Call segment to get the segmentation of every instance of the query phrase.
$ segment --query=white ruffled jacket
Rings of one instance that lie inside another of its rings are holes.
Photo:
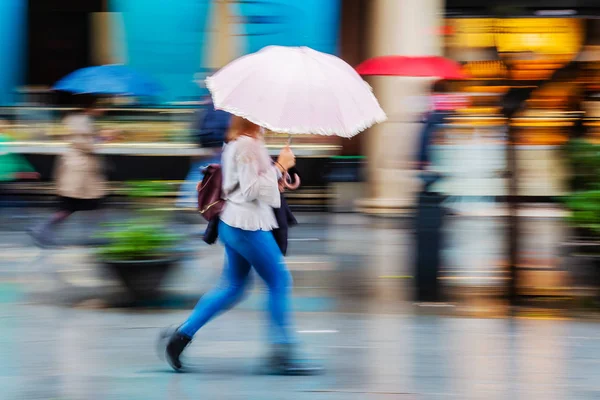
[[[222,156],[223,190],[226,197],[226,205],[221,214],[221,220],[228,225],[237,228],[250,231],[264,230],[269,231],[278,227],[272,208],[279,208],[281,204],[278,182],[280,171],[273,165],[263,140],[240,135],[239,138],[225,145]]]

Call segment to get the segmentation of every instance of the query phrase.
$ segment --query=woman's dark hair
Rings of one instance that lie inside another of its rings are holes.
[[[65,92],[56,92],[55,97],[55,104],[61,107],[80,109],[74,112],[80,112],[80,110],[88,110],[95,107],[97,103],[97,96],[86,94],[72,94]],[[64,114],[69,114],[74,111],[68,111]]]
[[[77,99],[77,106],[85,110],[92,108],[94,108],[97,102],[97,97],[93,95],[83,94],[80,95],[76,95]]]

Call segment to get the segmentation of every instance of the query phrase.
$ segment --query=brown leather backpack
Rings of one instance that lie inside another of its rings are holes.
[[[220,164],[211,164],[203,169],[204,176],[202,181],[198,186],[198,211],[208,222],[219,216],[223,209],[225,204],[222,191],[222,172]]]

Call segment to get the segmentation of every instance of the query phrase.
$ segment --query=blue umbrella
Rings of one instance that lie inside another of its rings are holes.
[[[162,91],[162,87],[154,80],[124,65],[104,65],[84,68],[75,71],[66,76],[56,83],[53,89],[78,94],[120,95],[127,96],[156,96]]]

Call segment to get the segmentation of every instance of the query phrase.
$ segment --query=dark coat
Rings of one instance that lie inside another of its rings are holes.
[[[430,149],[437,130],[445,121],[449,114],[447,111],[433,111],[425,117],[424,124],[420,134],[420,142],[417,156],[417,160],[420,166],[420,169],[431,162],[431,151]]]
[[[290,226],[297,225],[297,221],[292,213],[290,208],[283,194],[281,194],[281,207],[277,209],[273,209],[279,228],[272,231],[274,237],[283,255],[285,256],[287,252],[288,242],[288,231]]]

